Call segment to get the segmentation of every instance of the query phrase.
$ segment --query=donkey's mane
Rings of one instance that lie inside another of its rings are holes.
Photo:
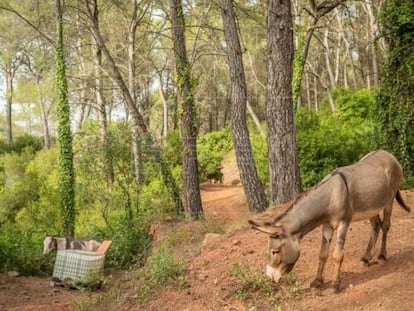
[[[324,184],[334,176],[337,170],[335,170],[328,175],[320,182],[305,191],[300,193],[294,200],[290,202],[288,207],[273,219],[273,223],[276,223],[286,216],[293,208],[295,205],[304,199],[312,192],[317,189]]]

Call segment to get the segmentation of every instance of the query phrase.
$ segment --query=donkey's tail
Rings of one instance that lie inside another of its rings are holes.
[[[396,197],[395,197],[397,201],[402,208],[408,212],[411,212],[411,208],[407,205],[406,204],[403,199],[399,190],[398,190],[396,194]]]

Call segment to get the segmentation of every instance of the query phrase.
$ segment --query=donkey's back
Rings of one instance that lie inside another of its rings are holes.
[[[357,163],[347,166],[339,168],[325,178],[325,180],[329,180],[334,174],[342,173],[345,178],[346,182],[349,207],[352,214],[352,221],[367,219],[377,215],[383,211],[387,214],[391,212],[393,199],[396,198],[398,202],[405,210],[410,211],[410,209],[401,198],[399,191],[399,186],[402,175],[402,170],[400,165],[393,155],[383,150],[379,150],[370,153],[365,156]]]

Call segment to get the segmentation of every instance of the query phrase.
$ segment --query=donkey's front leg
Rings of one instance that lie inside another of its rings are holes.
[[[319,256],[319,262],[317,274],[315,278],[311,283],[310,286],[313,287],[319,288],[323,283],[324,279],[323,278],[323,273],[324,269],[329,253],[329,248],[333,233],[333,227],[329,225],[326,224],[322,226],[322,233],[321,246]]]
[[[335,249],[333,255],[334,265],[335,263],[334,272],[334,278],[333,287],[336,293],[337,291],[338,293],[340,286],[340,272],[343,260],[344,254],[344,246],[349,225],[349,222],[343,221],[341,221],[337,229],[337,236]]]

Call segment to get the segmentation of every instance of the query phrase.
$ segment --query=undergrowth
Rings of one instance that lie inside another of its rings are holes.
[[[137,271],[139,282],[139,288],[137,296],[141,302],[145,302],[149,296],[151,292],[155,290],[161,286],[168,285],[181,287],[185,287],[188,285],[188,281],[185,275],[185,263],[174,254],[168,246],[162,245],[152,254],[148,258],[146,267]]]

